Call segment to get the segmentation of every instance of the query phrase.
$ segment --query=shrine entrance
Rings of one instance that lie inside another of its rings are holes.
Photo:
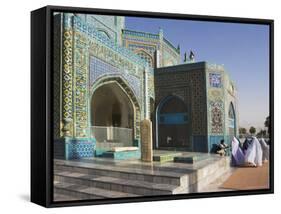
[[[131,100],[122,88],[117,82],[109,82],[97,88],[94,93],[91,100],[91,131],[97,142],[98,143],[109,143],[114,144],[118,146],[133,146],[134,130],[134,118],[135,112],[133,104]]]
[[[188,110],[185,104],[181,99],[176,96],[170,96],[161,101],[157,109],[157,137],[156,148],[177,148],[185,150],[191,149],[189,140],[190,132],[189,117]]]

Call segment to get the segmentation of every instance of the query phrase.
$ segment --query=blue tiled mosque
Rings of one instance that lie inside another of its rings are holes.
[[[186,54],[182,63],[180,46],[174,46],[165,36],[165,30],[160,29],[157,34],[126,29],[125,17],[66,13],[55,13],[53,17],[53,37],[54,41],[53,54],[53,106],[54,154],[55,158],[68,159],[77,159],[85,157],[109,157],[119,159],[134,158],[138,159],[141,155],[142,136],[141,121],[146,119],[152,122],[152,133],[153,150],[163,150],[201,152],[208,153],[212,151],[213,147],[223,139],[228,145],[232,137],[237,135],[238,125],[237,91],[234,83],[223,66],[204,62],[196,62],[193,53]]]

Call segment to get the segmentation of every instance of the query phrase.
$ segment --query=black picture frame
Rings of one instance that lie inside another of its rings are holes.
[[[99,9],[73,7],[47,6],[31,12],[31,202],[47,207],[55,207],[84,205],[107,204],[137,202],[171,200],[198,198],[250,195],[274,193],[274,21],[267,19],[257,19],[233,17],[208,16],[151,12]],[[270,188],[262,190],[248,190],[231,192],[195,193],[177,195],[161,196],[150,196],[135,198],[121,198],[115,199],[93,200],[58,202],[53,202],[53,169],[52,114],[53,110],[52,103],[52,94],[53,90],[52,83],[53,76],[52,69],[52,48],[53,40],[52,31],[53,27],[52,16],[53,12],[91,13],[103,15],[110,15],[133,16],[161,18],[178,19],[232,23],[240,23],[268,25],[270,29],[270,72],[269,76],[270,84],[270,123],[271,139],[270,162]]]

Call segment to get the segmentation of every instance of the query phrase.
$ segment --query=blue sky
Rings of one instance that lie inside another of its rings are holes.
[[[196,61],[205,61],[218,64],[223,64],[226,69],[237,86],[239,99],[240,126],[248,128],[252,125],[258,128],[263,128],[265,119],[269,114],[269,26],[263,25],[230,23],[210,22],[147,18],[126,17],[126,28],[134,30],[144,31],[154,33],[158,33],[160,27],[163,29],[165,38],[169,40],[175,46],[180,44],[182,60],[185,51],[194,50]]]

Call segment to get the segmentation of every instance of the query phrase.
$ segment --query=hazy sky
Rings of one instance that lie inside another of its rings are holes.
[[[144,31],[154,33],[158,33],[160,27],[163,29],[165,38],[169,40],[175,46],[180,44],[182,60],[185,51],[193,50],[195,54],[195,61],[206,61],[211,63],[222,64],[228,72],[235,83],[238,90],[240,121],[240,126],[248,128],[252,125],[258,128],[263,128],[265,119],[269,114],[269,26],[263,25],[226,23],[178,20],[160,19],[144,18],[126,17],[126,28],[134,30]]]

